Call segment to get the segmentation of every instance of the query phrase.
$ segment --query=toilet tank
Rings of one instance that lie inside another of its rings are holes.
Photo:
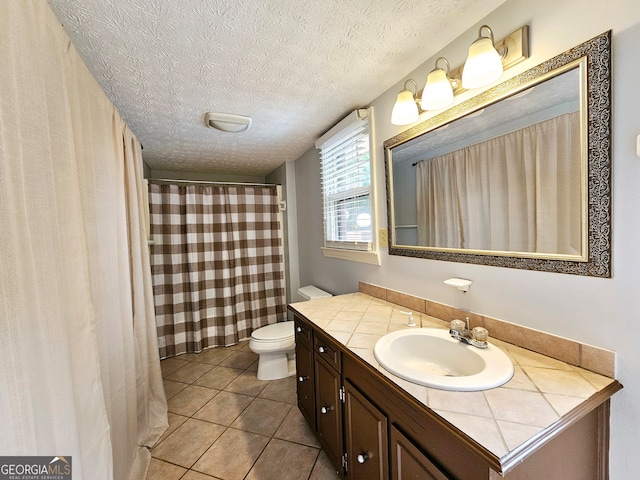
[[[322,298],[332,297],[333,295],[312,285],[308,285],[298,289],[298,294],[302,301],[306,301],[311,300]]]

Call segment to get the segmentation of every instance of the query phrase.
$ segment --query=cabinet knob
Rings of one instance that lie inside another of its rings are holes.
[[[366,462],[369,457],[368,456],[366,453],[362,453],[362,454],[357,455],[356,460],[357,458],[358,463],[362,464]]]
[[[330,406],[322,406],[320,410],[322,414],[326,414],[329,413],[332,409],[332,407]]]
[[[301,333],[303,330],[304,329],[300,326],[296,326],[298,327],[296,329],[298,333]]]
[[[324,353],[326,352],[326,348],[322,346],[321,345],[318,349],[318,350],[320,353]]]
[[[309,377],[307,376],[299,376],[298,379],[299,382],[302,382],[309,379]]]

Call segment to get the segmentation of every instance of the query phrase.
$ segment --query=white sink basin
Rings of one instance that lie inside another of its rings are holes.
[[[503,351],[490,343],[486,349],[480,349],[473,346],[464,344],[450,336],[448,330],[432,328],[416,328],[396,331],[388,334],[379,339],[374,348],[375,358],[383,368],[401,378],[424,386],[453,391],[478,391],[497,387],[510,380],[514,372],[513,363]]]

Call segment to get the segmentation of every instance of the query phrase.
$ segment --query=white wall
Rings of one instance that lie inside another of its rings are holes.
[[[640,160],[635,153],[635,138],[640,132],[640,63],[637,56],[640,43],[640,3],[636,0],[588,0],[540,1],[509,0],[475,27],[466,32],[437,55],[445,55],[454,67],[464,62],[468,45],[477,37],[477,28],[483,23],[490,24],[498,39],[527,23],[530,27],[531,58],[506,73],[506,79],[605,31],[613,29],[612,65],[613,77],[612,133],[613,169],[613,278],[605,279],[417,259],[381,254],[382,265],[378,267],[324,258],[320,250],[322,240],[318,157],[313,148],[296,161],[296,177],[301,284],[314,284],[334,293],[357,291],[359,279],[369,282],[609,349],[617,351],[617,377],[625,388],[612,399],[611,474],[612,480],[625,480],[637,477],[635,461],[640,451],[640,348],[636,343],[640,326],[640,297],[637,293],[640,275],[640,223],[637,212],[640,205]],[[376,109],[377,163],[376,185],[379,194],[377,202],[381,227],[386,226],[386,198],[382,142],[408,128],[392,126],[389,121],[392,105],[406,78],[415,78],[420,84],[434,65],[435,55],[414,72],[409,72],[392,88],[372,103]],[[453,275],[473,280],[472,290],[464,296],[441,282]]]

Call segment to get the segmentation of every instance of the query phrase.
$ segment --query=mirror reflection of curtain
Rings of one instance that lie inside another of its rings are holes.
[[[195,353],[209,347],[232,345],[249,338],[253,329],[282,320],[286,315],[284,264],[280,231],[278,200],[276,187],[251,186],[169,185],[149,184],[149,198],[151,217],[151,231],[155,243],[152,247],[152,270],[160,351],[161,358],[187,353]]]
[[[579,112],[567,114],[446,154],[419,162],[416,166],[418,228],[419,244],[431,247],[505,251],[574,254],[581,252],[580,235],[581,224],[572,219],[580,218],[581,198],[580,126]]]

